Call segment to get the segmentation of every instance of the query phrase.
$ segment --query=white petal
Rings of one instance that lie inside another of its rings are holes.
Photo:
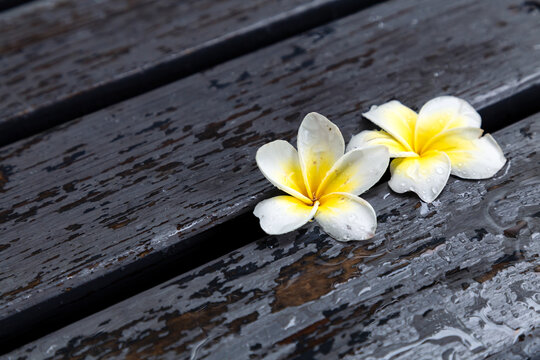
[[[373,186],[382,176],[388,167],[389,159],[389,154],[387,148],[381,145],[377,145],[353,150],[347,153],[339,159],[331,170],[330,170],[317,191],[316,197],[319,198],[326,194],[338,192],[343,193],[349,193],[355,195],[359,195]]]
[[[446,184],[451,170],[451,166],[449,158],[444,152],[432,151],[419,157],[413,158],[399,158],[392,161],[390,168],[392,176],[388,184],[395,192],[402,193],[409,191],[413,191],[424,201],[429,203],[436,199]]]
[[[447,152],[452,164],[452,174],[467,179],[482,179],[489,178],[496,174],[506,163],[506,159],[500,147],[490,134],[486,135],[472,142],[471,149],[465,150],[456,150]]]
[[[275,235],[286,233],[294,230],[302,226],[312,219],[317,210],[319,203],[317,202],[312,206],[308,205],[297,199],[291,196],[283,195],[264,200],[257,204],[254,211],[254,215],[260,219],[261,228],[268,234]]]
[[[305,196],[306,192],[302,173],[297,152],[292,145],[282,140],[277,140],[264,145],[258,149],[256,156],[256,161],[259,168],[265,177],[275,186],[289,194],[296,197],[311,205],[311,200]]]
[[[394,100],[379,106],[374,106],[366,113],[361,114],[386,131],[402,144],[406,151],[413,151],[414,130],[417,118],[417,115],[414,111],[400,103],[399,101]]]
[[[342,134],[336,125],[331,122],[325,117],[317,113],[312,112],[305,117],[299,129],[298,136],[298,150],[303,174],[308,194],[314,194],[316,191],[321,181],[334,164],[344,153],[345,146]]]
[[[354,136],[352,138],[347,147],[347,151],[374,145],[384,145],[389,151],[390,157],[413,157],[418,155],[405,147],[391,135],[383,130],[379,131],[365,130]]]
[[[495,140],[488,134],[483,137],[479,137],[484,133],[481,129],[472,127],[461,127],[445,131],[434,138],[426,149],[429,150],[436,150],[445,152],[448,156],[452,165],[452,174],[467,179],[482,179],[491,177],[499,171],[505,164],[506,160],[502,151]]]
[[[420,154],[424,149],[435,136],[446,130],[459,127],[472,127],[479,128],[481,125],[481,117],[468,102],[459,98],[451,96],[441,96],[428,101],[421,109],[418,115],[415,131],[414,147]]]
[[[460,127],[444,131],[433,138],[428,145],[424,149],[424,153],[433,150],[448,152],[454,150],[469,150],[473,141],[481,137],[483,133],[483,129],[472,127]]]
[[[362,199],[351,194],[343,193],[333,193],[321,198],[321,204],[315,216],[315,218],[322,227],[324,231],[337,240],[341,241],[362,240],[368,239],[374,236],[377,224],[375,212],[369,203]]]

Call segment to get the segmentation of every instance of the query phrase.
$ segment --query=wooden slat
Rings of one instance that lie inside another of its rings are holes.
[[[417,359],[454,358],[481,359],[502,353],[513,359],[532,358],[540,353],[540,343],[531,339],[540,320],[540,180],[540,113],[494,134],[508,159],[508,164],[494,178],[479,181],[463,180],[452,177],[438,200],[431,205],[421,204],[415,196],[395,194],[383,183],[365,196],[379,214],[379,227],[374,240],[362,243],[340,243],[326,236],[315,223],[288,235],[267,237],[219,259],[25,346],[9,355],[49,358],[122,357],[154,357],[176,359],[229,359],[233,353],[235,359]]]
[[[58,124],[144,92],[279,40],[358,10],[377,1],[374,0],[190,0],[184,1],[148,0],[77,1],[71,0],[46,0],[34,2],[0,14],[0,79],[0,144],[6,144]]]
[[[95,291],[174,254],[181,256],[198,245],[193,239],[194,235],[247,211],[274,190],[255,167],[254,154],[258,147],[271,140],[294,137],[303,114],[309,111],[319,111],[338,123],[348,140],[352,134],[370,125],[361,120],[361,111],[395,97],[410,105],[420,105],[429,98],[444,93],[465,97],[477,108],[498,101],[538,82],[540,70],[534,61],[536,38],[522,35],[540,30],[540,24],[534,15],[513,6],[513,0],[500,0],[489,3],[464,1],[407,1],[390,2],[320,28],[75,121],[0,150],[2,204],[0,211],[1,246],[0,283],[0,337],[16,333],[38,320],[61,313],[63,304],[80,300],[98,301],[100,294]]]

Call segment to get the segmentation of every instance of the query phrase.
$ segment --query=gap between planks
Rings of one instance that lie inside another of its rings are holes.
[[[103,279],[99,278],[84,284],[82,291],[86,294],[89,288],[98,290],[84,296],[77,297],[78,288],[74,289],[69,293],[79,300],[71,302],[66,300],[64,293],[11,317],[10,322],[15,323],[20,321],[26,323],[37,317],[51,305],[54,307],[59,300],[63,303],[63,311],[52,319],[20,332],[15,332],[8,338],[0,339],[0,356],[66,326],[107,308],[203,265],[264,237],[264,233],[260,228],[258,221],[252,214],[252,209],[246,209],[247,212],[214,227],[191,238],[194,246],[189,249],[189,254],[180,254],[172,250],[167,251],[175,255],[152,254],[141,261],[149,263],[143,270],[131,271],[130,265],[108,274],[105,287],[100,285]],[[540,112],[540,103],[536,100],[540,95],[540,85],[535,85],[483,108],[479,112],[486,124],[484,130],[491,133],[502,129],[530,116]],[[388,172],[374,187],[388,180]],[[110,281],[111,277],[117,280]]]
[[[30,2],[37,1],[35,0],[0,0],[0,11],[3,11],[11,9],[25,4]]]

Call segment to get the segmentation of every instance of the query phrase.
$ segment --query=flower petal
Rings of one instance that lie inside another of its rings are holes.
[[[354,136],[352,138],[347,147],[347,151],[350,151],[359,148],[376,145],[383,145],[388,149],[390,157],[413,157],[418,155],[405,147],[390,134],[383,130],[379,131],[375,130],[365,130]]]
[[[467,179],[482,179],[489,178],[496,174],[506,163],[506,159],[500,147],[490,134],[486,135],[471,142],[471,148],[468,150],[455,150],[447,152],[452,164],[452,174]]]
[[[349,193],[355,195],[359,195],[374,185],[382,176],[386,170],[389,162],[389,154],[387,148],[381,145],[377,145],[353,150],[347,153],[338,160],[321,183],[315,197],[319,198],[326,194],[337,192],[344,193]]]
[[[374,236],[377,223],[375,212],[369,203],[359,197],[345,193],[332,193],[320,199],[321,203],[317,212],[315,218],[322,227],[324,231],[337,240],[341,241],[362,240],[368,239]]]
[[[420,157],[412,158],[402,158],[394,159],[389,167],[392,175],[388,184],[395,192],[402,193],[409,191],[413,191],[424,201],[429,203],[436,199],[446,184],[451,171],[451,167],[450,160],[444,152],[433,151],[424,154]]]
[[[261,228],[267,233],[273,235],[282,234],[297,229],[312,219],[318,209],[319,203],[317,202],[312,206],[306,204],[292,196],[283,195],[261,201],[255,208],[254,215],[260,219]]]
[[[402,144],[406,151],[413,151],[414,130],[417,118],[417,115],[414,111],[395,100],[394,100],[379,106],[373,106],[367,113],[363,113],[362,115],[386,131]]]
[[[461,127],[472,127],[479,128],[481,124],[481,118],[471,105],[464,100],[451,96],[441,96],[433,99],[427,102],[421,109],[418,115],[415,131],[414,147],[418,153],[422,153],[429,144],[431,140],[444,131],[454,128]]]
[[[277,140],[264,145],[258,149],[256,156],[256,161],[259,168],[265,177],[275,186],[291,195],[296,197],[308,204],[312,203],[310,198],[306,197],[306,191],[297,151],[292,145],[285,141],[281,140]]]
[[[300,126],[297,140],[299,157],[305,184],[308,194],[314,194],[316,191],[321,181],[334,164],[344,153],[345,146],[342,134],[336,125],[320,114],[313,112],[307,115]]]
[[[482,179],[491,177],[497,173],[506,163],[506,159],[501,149],[490,134],[480,137],[484,131],[478,128],[466,127],[464,128],[457,128],[445,131],[434,138],[429,145],[427,150],[434,149],[445,152],[448,156],[452,165],[452,174],[467,179]]]
[[[429,144],[424,149],[424,153],[433,150],[442,151],[446,152],[459,149],[468,150],[471,146],[471,142],[481,137],[483,133],[483,129],[472,127],[461,127],[444,131],[431,139]]]

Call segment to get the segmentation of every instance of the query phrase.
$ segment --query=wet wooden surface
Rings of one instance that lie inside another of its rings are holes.
[[[309,0],[282,1],[189,1],[182,2],[138,0],[134,1],[76,2],[69,0],[35,1],[0,15],[0,30],[3,35],[0,41],[3,85],[1,94],[0,119],[5,121],[51,103],[136,72],[194,51],[198,48],[220,41],[259,22],[309,3]]]
[[[436,359],[536,359],[540,351],[538,332],[540,313],[540,182],[538,175],[540,160],[540,113],[493,134],[509,161],[492,179],[476,181],[451,178],[438,200],[429,205],[420,203],[415,195],[393,193],[385,183],[364,195],[377,212],[379,223],[376,236],[370,242],[340,243],[323,234],[315,221],[299,231],[281,236],[269,236],[30,344],[8,355],[7,359],[41,357],[49,359],[117,358],[220,359]]]
[[[10,140],[4,133],[9,130],[11,137],[20,135],[32,128],[42,129],[68,119],[71,115],[88,113],[100,107],[135,95],[208,67],[242,53],[324,22],[374,2],[367,0],[249,0],[196,0],[178,1],[124,0],[102,1],[45,0],[31,2],[0,14],[0,75],[2,79],[0,84],[0,144]]]
[[[0,212],[0,253],[3,257],[0,269],[0,336],[8,335],[12,326],[25,326],[40,317],[60,311],[62,304],[82,298],[134,272],[174,254],[184,254],[195,245],[192,236],[247,211],[273,190],[255,167],[254,153],[263,143],[280,138],[291,139],[296,132],[302,116],[309,111],[320,111],[342,127],[346,140],[369,124],[361,120],[360,112],[395,97],[412,106],[418,106],[433,96],[448,93],[466,98],[477,108],[496,102],[538,82],[540,70],[535,62],[537,39],[522,35],[540,30],[537,14],[525,10],[514,0],[500,0],[489,3],[462,1],[426,1],[421,3],[410,0],[383,4],[219,66],[4,148],[0,150],[0,190],[2,197]],[[20,317],[32,307],[37,315],[23,321]],[[84,286],[95,279],[100,281],[91,287]],[[40,311],[46,301],[47,311]]]

